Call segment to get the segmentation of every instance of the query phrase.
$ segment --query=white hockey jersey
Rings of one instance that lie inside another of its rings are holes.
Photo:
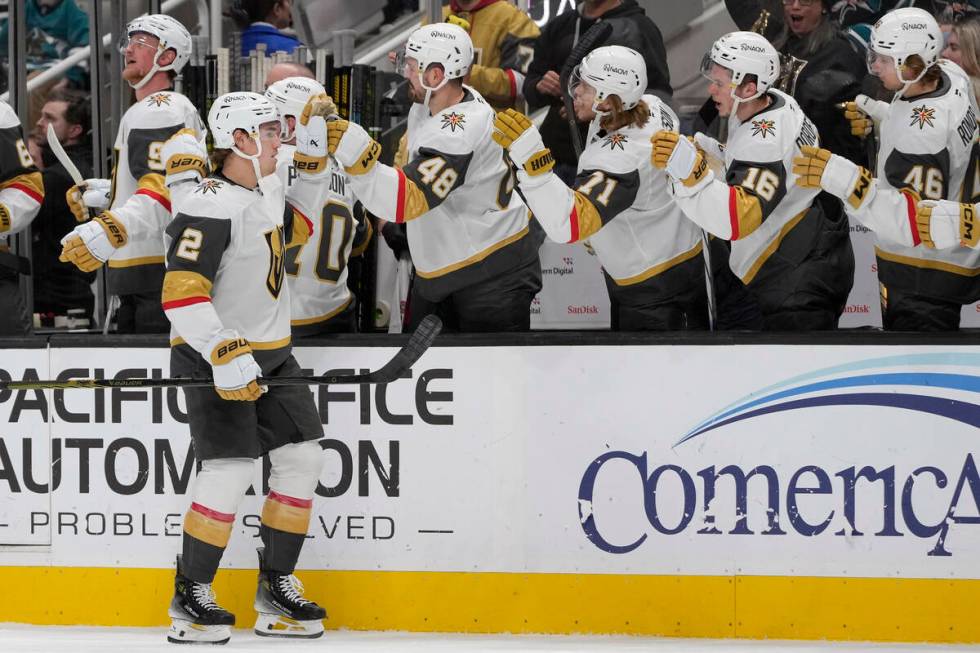
[[[718,179],[712,170],[704,183],[688,188],[679,181],[671,182],[677,203],[689,218],[713,234],[731,241],[730,268],[745,283],[749,285],[772,254],[778,251],[789,233],[804,224],[815,229],[822,215],[814,214],[809,222],[807,217],[819,190],[799,187],[791,173],[793,157],[799,156],[801,145],[818,145],[818,131],[792,97],[778,90],[770,89],[767,94],[771,100],[770,106],[737,125],[730,134],[725,150],[725,180]]]
[[[277,156],[279,164],[278,171],[287,187],[286,199],[298,207],[311,203],[308,217],[313,225],[313,233],[308,243],[289,247],[286,252],[285,268],[291,291],[291,321],[294,335],[299,336],[315,333],[327,322],[344,311],[353,302],[353,296],[348,287],[348,264],[351,257],[361,255],[366,248],[371,236],[370,222],[365,219],[362,225],[354,215],[355,200],[348,176],[332,158],[328,160],[327,170],[322,181],[315,185],[317,193],[300,199],[294,191],[297,187],[298,178],[293,165],[294,145],[282,145]]]
[[[943,74],[937,90],[924,95],[897,99],[890,104],[887,116],[879,125],[879,145],[876,171],[867,198],[856,211],[851,202],[843,202],[848,213],[876,232],[879,280],[887,287],[964,304],[980,300],[980,251],[963,246],[942,250],[921,246],[915,218],[917,199],[973,203],[980,199],[980,170],[978,140],[978,111],[968,78],[954,63],[942,62]]]
[[[12,108],[4,102],[0,101],[0,246],[6,247],[7,236],[18,232],[27,227],[38,213],[44,196],[43,183],[41,173],[37,170],[24,141],[22,128],[19,118]]]
[[[171,342],[172,347],[189,346],[199,354],[208,355],[205,349],[210,340],[223,329],[234,329],[251,343],[256,360],[267,374],[288,356],[291,341],[289,286],[285,279],[285,250],[291,242],[303,242],[309,235],[309,226],[286,203],[282,187],[263,195],[256,189],[245,188],[218,174],[206,178],[189,193],[182,194],[174,208],[175,216],[166,228],[167,268],[163,284],[163,308],[172,325]],[[175,375],[190,371],[174,369]]]
[[[537,240],[529,237],[529,211],[517,194],[513,192],[514,176],[501,148],[491,138],[495,113],[488,103],[472,87],[464,86],[463,100],[432,116],[422,104],[413,104],[408,121],[409,162],[400,170],[378,163],[369,173],[350,177],[355,195],[371,213],[389,221],[406,222],[409,245],[416,270],[416,286],[421,294],[431,301],[439,301],[452,292],[476,282],[488,279],[537,259]]]
[[[161,91],[136,102],[123,115],[115,143],[115,161],[109,210],[128,232],[128,243],[116,251],[108,261],[109,271],[107,276],[110,293],[129,294],[159,290],[163,275],[164,251],[163,233],[171,218],[171,198],[164,181],[164,163],[161,159],[161,148],[174,132],[186,127],[194,129],[198,134],[203,133],[203,126],[196,107],[183,95],[170,91]]]
[[[611,290],[625,292],[699,256],[702,248],[701,233],[697,226],[685,217],[670,193],[665,172],[654,167],[651,161],[651,136],[662,129],[677,132],[679,121],[675,113],[655,96],[646,95],[642,98],[650,109],[650,117],[644,127],[629,126],[597,136],[588,144],[580,157],[574,191],[566,187],[556,175],[550,175],[539,183],[522,170],[518,172],[520,187],[535,217],[552,239],[558,242],[571,242],[588,239],[608,276],[616,284]],[[673,285],[681,284],[683,290],[694,284],[703,284],[703,279],[695,275],[691,278],[671,280]],[[664,294],[673,294],[679,289],[661,285],[657,290]]]

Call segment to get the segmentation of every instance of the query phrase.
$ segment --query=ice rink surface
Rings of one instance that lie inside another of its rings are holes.
[[[469,653],[486,652],[592,652],[649,651],[655,653],[690,653],[701,651],[712,653],[798,653],[830,650],[839,653],[866,651],[874,653],[899,653],[952,652],[980,653],[980,646],[884,644],[734,640],[704,640],[598,636],[470,635],[386,632],[327,631],[322,638],[315,640],[272,641],[255,635],[249,630],[234,630],[229,644],[220,647],[178,646],[166,643],[164,628],[118,628],[31,626],[0,623],[0,653],[126,653],[198,651],[205,650],[263,653],[315,650],[331,653],[358,653],[373,652],[396,653],[449,652]]]

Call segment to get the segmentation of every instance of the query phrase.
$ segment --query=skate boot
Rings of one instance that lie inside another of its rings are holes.
[[[180,644],[226,644],[230,638],[230,627],[235,624],[235,616],[217,604],[211,584],[197,583],[185,577],[182,571],[181,556],[177,556],[177,573],[175,579],[175,591],[168,612],[172,622],[168,636],[168,642]]]
[[[303,597],[304,588],[301,582],[292,574],[279,574],[266,568],[263,556],[264,548],[258,548],[260,569],[259,580],[254,606],[258,615],[254,629],[256,634],[262,636],[296,638],[318,638],[324,633],[322,619],[326,618],[326,611],[315,603]]]

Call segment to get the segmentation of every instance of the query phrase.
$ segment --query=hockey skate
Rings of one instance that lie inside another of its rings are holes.
[[[326,618],[326,611],[315,603],[303,597],[304,588],[300,581],[292,574],[279,574],[266,569],[263,555],[264,549],[258,548],[260,572],[254,607],[258,614],[254,630],[260,636],[313,639],[321,636],[324,631],[322,619]]]
[[[168,612],[172,622],[167,638],[169,642],[179,644],[226,644],[230,638],[230,627],[235,624],[235,616],[217,604],[211,584],[197,583],[185,577],[182,570],[181,556],[177,556],[177,573],[175,579],[175,590]]]

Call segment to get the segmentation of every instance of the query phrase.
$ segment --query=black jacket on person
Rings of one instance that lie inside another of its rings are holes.
[[[577,165],[577,159],[572,144],[567,120],[560,116],[561,98],[540,93],[535,86],[549,70],[560,74],[576,42],[598,20],[609,21],[613,26],[613,32],[607,41],[597,45],[620,45],[632,48],[643,56],[647,65],[648,89],[665,100],[672,96],[665,48],[660,30],[635,0],[624,0],[622,4],[605,13],[598,19],[590,19],[580,15],[577,11],[568,11],[550,20],[535,43],[533,59],[529,66],[523,87],[523,94],[532,110],[547,106],[551,107],[540,129],[545,145],[550,148],[558,163]],[[588,126],[583,124],[580,128],[584,138]]]
[[[868,166],[864,141],[851,134],[850,126],[838,104],[854,99],[862,91],[862,81],[868,75],[865,61],[852,42],[834,26],[830,26],[833,34],[810,55],[807,40],[791,34],[780,51],[785,63],[787,55],[806,62],[793,83],[782,89],[791,94],[818,129],[821,146],[860,165]]]
[[[78,225],[67,204],[65,194],[74,183],[67,171],[57,160],[45,143],[42,147],[43,170],[42,174],[45,191],[45,196],[39,212],[31,224],[34,303],[34,311],[40,313],[51,313],[62,315],[70,308],[84,308],[89,315],[95,302],[90,286],[97,273],[84,273],[71,264],[58,261],[62,248],[60,239]],[[84,179],[92,175],[92,153],[90,144],[66,145],[65,152],[78,168]]]

